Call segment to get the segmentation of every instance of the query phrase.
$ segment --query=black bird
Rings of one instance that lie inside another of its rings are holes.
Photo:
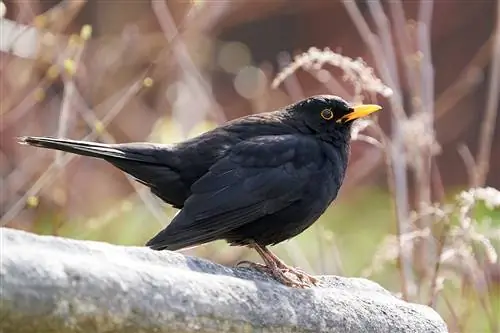
[[[251,265],[266,271],[285,284],[300,287],[309,286],[318,282],[315,278],[298,269],[286,265],[265,247],[279,243],[299,234],[315,222],[336,197],[343,180],[348,162],[351,127],[354,120],[382,109],[377,105],[351,106],[339,96],[319,95],[305,99],[276,111],[243,117],[229,122],[217,128],[189,140],[175,144],[132,143],[124,144],[106,144],[42,137],[20,137],[20,143],[104,159],[149,187],[153,193],[174,207],[181,209],[168,226],[147,242],[146,246],[156,250],[175,250],[198,245],[223,238],[232,245],[242,245],[254,248],[264,260],[265,265],[255,264]]]

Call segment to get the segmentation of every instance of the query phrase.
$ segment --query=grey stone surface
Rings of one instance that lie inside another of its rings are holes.
[[[322,287],[307,289],[296,289],[285,287],[261,274],[246,268],[232,269],[204,260],[166,251],[158,252],[139,247],[124,247],[96,242],[71,240],[57,237],[39,236],[25,232],[2,228],[0,232],[1,251],[0,264],[0,331],[4,333],[41,332],[118,332],[122,333],[159,332],[185,333],[190,332],[357,332],[448,332],[440,316],[430,308],[401,301],[375,283],[363,279],[322,276]]]

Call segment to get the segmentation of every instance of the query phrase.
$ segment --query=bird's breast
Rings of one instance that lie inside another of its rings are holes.
[[[310,197],[321,203],[324,207],[326,209],[336,197],[344,179],[348,161],[348,153],[343,149],[326,144],[322,144],[322,165],[313,176],[311,180],[308,183],[308,192],[310,192]]]

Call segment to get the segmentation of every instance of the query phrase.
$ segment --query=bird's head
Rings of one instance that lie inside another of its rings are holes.
[[[333,95],[316,95],[293,104],[289,109],[294,114],[294,118],[298,118],[302,120],[306,126],[310,129],[320,133],[345,132],[349,131],[354,120],[368,115],[381,109],[378,105],[371,104],[351,105],[341,98]]]

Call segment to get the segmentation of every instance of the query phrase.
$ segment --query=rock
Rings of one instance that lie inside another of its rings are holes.
[[[377,284],[364,279],[329,276],[321,276],[322,286],[310,289],[296,289],[285,287],[264,275],[247,268],[228,268],[205,260],[167,251],[157,252],[141,247],[125,247],[90,241],[80,241],[48,236],[40,236],[11,229],[1,228],[1,262],[0,331],[5,333],[60,332],[110,333],[171,332],[179,333],[200,332],[381,332],[447,332],[446,325],[437,313],[429,307],[403,302]]]

